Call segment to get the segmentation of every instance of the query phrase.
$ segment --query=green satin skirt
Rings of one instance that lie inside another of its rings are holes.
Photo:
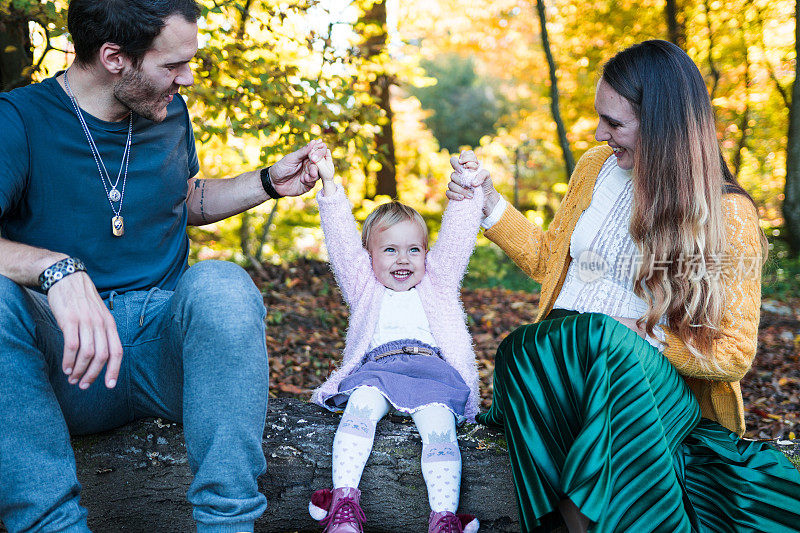
[[[505,429],[523,531],[547,530],[561,524],[558,502],[568,496],[591,521],[590,531],[670,532],[743,531],[785,532],[800,531],[800,474],[783,454],[765,444],[740,440],[736,435],[715,422],[702,418],[695,398],[676,370],[660,352],[624,325],[605,315],[555,310],[543,322],[519,328],[500,343],[495,362],[493,403],[488,412],[478,415],[478,422]]]

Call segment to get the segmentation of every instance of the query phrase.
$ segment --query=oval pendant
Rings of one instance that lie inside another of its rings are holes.
[[[109,191],[108,195],[109,199],[113,202],[117,202],[121,199],[121,195],[119,191],[115,188],[113,188]]]

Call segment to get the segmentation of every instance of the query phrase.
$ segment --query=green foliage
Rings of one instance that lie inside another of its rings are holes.
[[[229,2],[208,6],[200,31],[200,42],[204,43],[198,52],[195,71],[199,79],[192,91],[190,102],[196,105],[195,122],[200,131],[197,138],[203,143],[216,136],[254,140],[263,145],[259,159],[262,164],[271,164],[288,152],[298,148],[313,138],[325,138],[334,145],[354,143],[356,157],[367,158],[371,130],[359,126],[377,118],[377,112],[359,99],[358,71],[346,67],[342,59],[318,48],[325,38],[309,31],[304,22],[314,2],[302,1],[289,3],[272,0]]]
[[[449,54],[432,61],[423,61],[422,65],[428,75],[437,81],[434,85],[410,89],[411,94],[417,97],[424,108],[433,112],[425,121],[442,147],[452,152],[457,152],[461,146],[475,146],[479,144],[482,137],[494,133],[496,123],[500,117],[503,104],[496,92],[488,82],[477,75],[473,58],[453,54]]]
[[[285,314],[280,311],[269,311],[266,319],[268,325],[278,325],[282,324],[285,318]]]
[[[40,26],[47,28],[51,36],[55,36],[60,35],[66,32],[66,1],[51,1],[43,2],[39,0],[0,0],[0,18],[7,20],[22,16],[34,22]]]
[[[195,60],[196,85],[188,93],[195,125],[202,171],[205,178],[231,177],[243,171],[268,165],[313,139],[322,138],[331,147],[339,175],[366,168],[374,155],[374,126],[379,120],[380,110],[369,94],[370,61],[359,59],[349,48],[333,46],[331,42],[334,14],[328,13],[315,1],[242,0],[220,3],[208,0],[199,26],[201,46]],[[212,226],[189,231],[203,243],[193,251],[196,258],[221,257],[247,264],[249,255],[257,255],[257,248],[269,218],[269,209],[262,207]],[[298,250],[297,241],[308,241],[309,234],[320,231],[316,210],[308,211],[314,200],[282,199],[268,232],[267,260],[290,259],[309,250],[302,246]],[[331,22],[326,31],[319,28],[319,20],[327,17]]]
[[[462,285],[466,288],[493,288],[498,287],[513,290],[535,292],[540,290],[540,285],[531,279],[522,271],[496,246],[481,238],[470,260],[467,272]]]
[[[762,276],[762,297],[776,299],[782,301],[787,301],[800,298],[800,258],[790,258],[788,244],[780,238],[780,229],[771,231],[773,238],[770,244],[769,256],[764,266]]]

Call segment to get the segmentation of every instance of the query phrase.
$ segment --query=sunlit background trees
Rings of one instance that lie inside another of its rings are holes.
[[[215,179],[264,165],[313,138],[321,137],[330,145],[347,192],[362,214],[393,195],[421,210],[434,224],[443,208],[449,155],[463,146],[475,147],[502,192],[536,221],[547,224],[564,193],[568,173],[582,153],[594,144],[593,93],[603,62],[621,48],[648,38],[669,39],[686,50],[703,72],[717,114],[719,139],[731,168],[759,206],[763,226],[774,246],[767,281],[800,295],[800,115],[792,105],[800,106],[800,87],[796,83],[796,3],[788,0],[624,0],[583,2],[574,0],[468,0],[259,0],[203,1],[204,11],[200,24],[200,50],[195,61],[195,87],[185,92],[193,114],[203,176]],[[192,230],[194,258],[220,257],[251,265],[290,259],[300,255],[325,256],[313,198],[272,201],[235,219]],[[66,1],[0,0],[0,90],[8,90],[55,73],[72,61],[65,26]],[[484,242],[475,257],[473,275],[506,268],[493,262],[497,256]]]

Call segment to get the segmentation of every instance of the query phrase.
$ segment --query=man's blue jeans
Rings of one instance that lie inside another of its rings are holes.
[[[226,532],[252,531],[254,521],[266,509],[266,498],[259,493],[256,478],[265,471],[266,464],[261,445],[268,399],[268,369],[264,323],[265,311],[261,294],[243,269],[225,261],[202,261],[185,272],[174,292],[158,290],[113,295],[106,301],[117,324],[124,354],[117,386],[110,390],[105,387],[102,373],[85,392],[70,384],[61,369],[63,336],[50,311],[45,297],[0,276],[0,518],[11,532],[46,531],[87,532],[86,510],[79,506],[80,489],[69,436],[108,430],[142,417],[156,416],[183,423],[189,462],[194,478],[187,494],[199,532]]]

